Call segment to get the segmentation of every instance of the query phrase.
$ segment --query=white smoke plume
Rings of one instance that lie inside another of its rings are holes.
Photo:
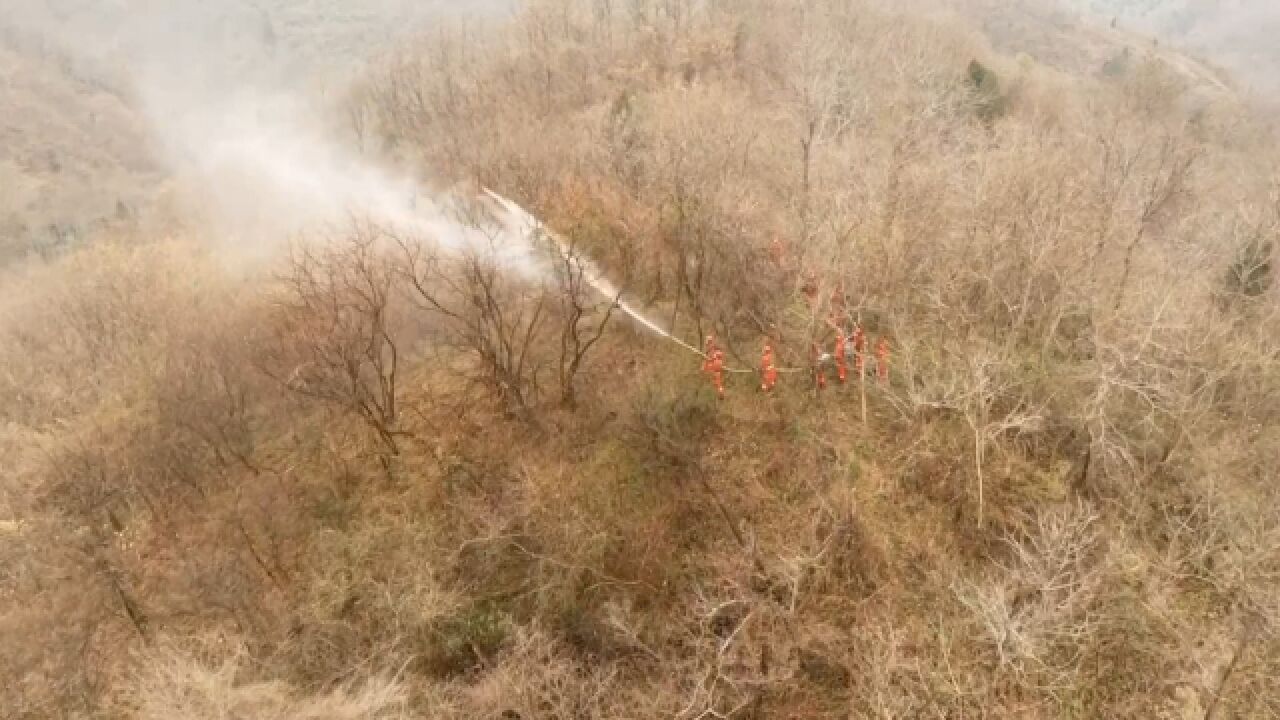
[[[572,253],[566,243],[516,203],[487,190],[480,197],[430,196],[419,178],[374,162],[343,142],[324,119],[332,112],[323,95],[348,83],[353,68],[423,22],[458,9],[501,12],[510,0],[492,0],[487,3],[366,0],[358,5],[338,0],[166,0],[6,0],[16,4],[8,22],[41,35],[94,74],[120,83],[149,127],[154,150],[195,213],[224,244],[248,255],[269,254],[298,234],[340,228],[353,218],[380,223],[399,233],[427,240],[446,250],[479,250],[504,268],[534,280],[543,279],[557,253],[576,263],[591,286],[641,327],[699,353],[621,298],[618,290],[588,258]]]
[[[510,0],[362,0],[358,3],[334,0],[6,0],[0,28],[34,37],[73,61],[69,72],[87,73],[111,83],[147,126],[151,153],[170,176],[181,205],[227,243],[252,253],[277,246],[295,234],[338,225],[355,216],[425,236],[449,248],[492,242],[492,237],[460,221],[447,200],[425,197],[420,179],[382,165],[350,148],[324,119],[336,115],[328,95],[339,93],[360,66],[405,36],[458,13],[505,12]],[[512,261],[525,257],[527,250],[513,249]]]

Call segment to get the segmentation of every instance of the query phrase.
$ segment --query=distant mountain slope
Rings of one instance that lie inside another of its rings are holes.
[[[1156,35],[1089,10],[1085,5],[1089,0],[949,0],[948,5],[967,21],[973,23],[998,52],[1014,56],[1025,55],[1069,75],[1092,77],[1103,75],[1117,77],[1137,68],[1146,61],[1154,61],[1174,78],[1181,78],[1185,101],[1195,108],[1224,94],[1234,96],[1237,92],[1234,76],[1213,63],[1211,55],[1197,53],[1175,43],[1159,42]]]
[[[76,240],[102,221],[133,214],[160,178],[160,170],[150,149],[145,128],[125,88],[33,36],[11,32],[0,35],[0,253],[11,255],[35,247],[45,249]]]
[[[106,221],[133,215],[150,200],[169,171],[160,128],[184,112],[195,112],[239,93],[271,89],[312,97],[344,84],[344,78],[364,60],[385,51],[399,38],[447,12],[482,13],[511,6],[508,0],[455,1],[451,0],[369,0],[361,3],[338,0],[173,0],[5,0],[0,15],[0,262],[33,249],[44,250],[82,238]]]
[[[1185,48],[1203,54],[1232,72],[1244,86],[1266,95],[1280,95],[1280,45],[1275,41],[1280,32],[1280,4],[1272,0],[1217,0],[1213,2],[1202,0],[1063,0],[1069,5],[1105,18],[1109,17],[1131,29],[1156,35]]]

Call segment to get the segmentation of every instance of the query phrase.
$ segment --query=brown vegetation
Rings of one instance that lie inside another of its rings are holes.
[[[1270,258],[1279,220],[1273,147],[1242,107],[1218,105],[1189,116],[1172,89],[1135,78],[1077,78],[991,53],[977,37],[870,2],[583,2],[534,2],[500,32],[442,31],[372,72],[353,96],[360,129],[449,178],[474,178],[525,204],[684,337],[716,333],[735,367],[753,366],[766,336],[786,366],[803,366],[833,312],[894,340],[892,384],[870,390],[866,423],[853,387],[818,394],[797,374],[763,397],[753,375],[732,376],[720,403],[688,352],[633,327],[586,288],[576,263],[550,264],[540,277],[511,272],[487,251],[453,252],[361,222],[337,237],[309,240],[264,275],[231,274],[186,242],[109,242],[13,274],[3,310],[5,479],[0,494],[0,703],[7,717],[271,718],[1264,717],[1280,713],[1280,519],[1273,480],[1280,448],[1280,344]],[[797,291],[811,269],[819,287],[813,307]]]

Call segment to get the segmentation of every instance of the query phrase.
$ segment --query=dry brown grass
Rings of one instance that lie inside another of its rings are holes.
[[[231,720],[248,717],[270,720],[393,720],[408,717],[404,707],[406,695],[402,685],[392,677],[363,679],[359,685],[337,689],[322,695],[298,699],[296,691],[279,682],[248,682],[244,680],[248,655],[244,647],[228,647],[226,639],[208,640],[201,656],[186,652],[176,645],[149,651],[144,667],[132,681],[130,691],[134,697],[132,710],[135,717],[146,720],[168,720],[172,718],[188,718],[192,720]]]

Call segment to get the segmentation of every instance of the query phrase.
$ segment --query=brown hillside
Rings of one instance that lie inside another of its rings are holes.
[[[1273,266],[1276,150],[1247,109],[1224,95],[1189,111],[1184,86],[1155,66],[1084,75],[997,53],[980,33],[874,1],[588,2],[533,2],[506,25],[439,28],[361,76],[349,113],[385,150],[449,183],[486,185],[528,207],[625,289],[625,299],[695,346],[712,333],[732,369],[721,401],[695,354],[637,325],[586,286],[572,263],[551,263],[539,276],[507,272],[483,249],[454,252],[369,222],[298,241],[274,265],[234,272],[190,241],[128,238],[11,271],[3,310],[2,447],[9,466],[0,490],[0,704],[14,718],[565,718],[1266,717],[1280,713],[1280,516],[1273,479],[1280,442],[1280,379]],[[857,322],[870,337],[865,409],[858,377],[817,390],[811,358]],[[766,342],[784,371],[773,394],[761,392],[757,369]],[[889,355],[883,383],[872,348],[883,338]]]

